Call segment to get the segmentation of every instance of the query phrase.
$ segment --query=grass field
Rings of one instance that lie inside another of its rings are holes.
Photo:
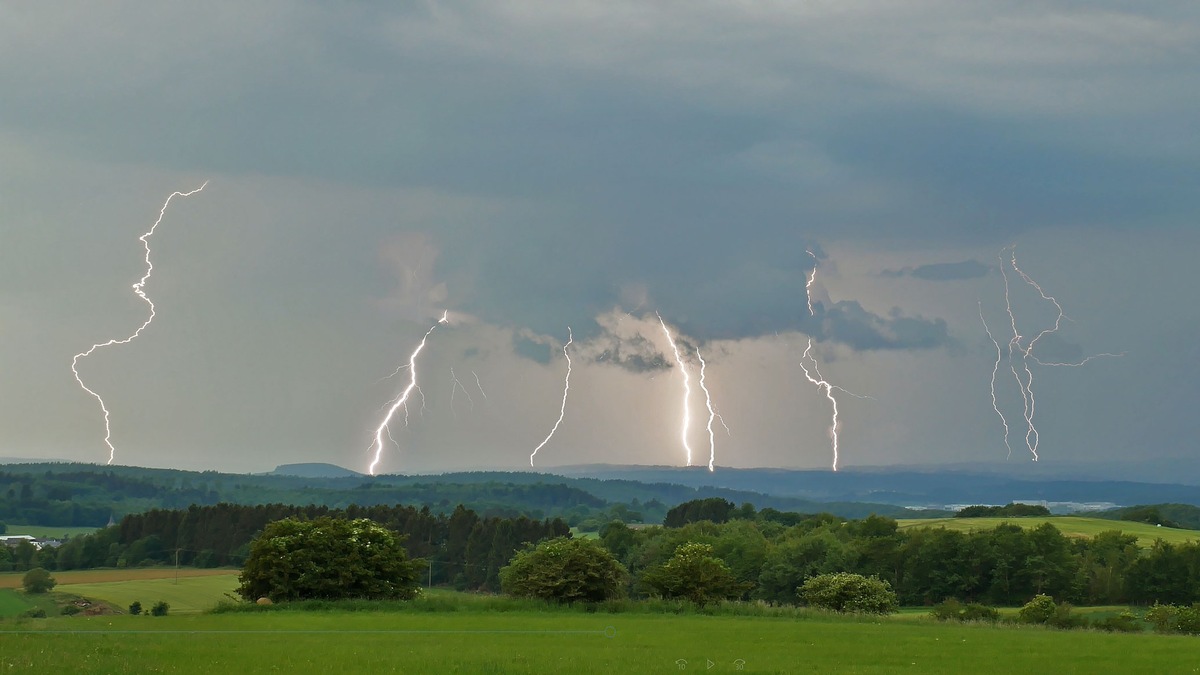
[[[1200,664],[1200,639],[1180,636],[1131,635],[911,621],[854,619],[821,615],[797,618],[583,613],[579,611],[470,611],[448,613],[275,611],[264,613],[147,617],[115,616],[0,621],[0,672],[144,673],[195,673],[227,672],[596,673],[678,672],[677,659],[686,659],[688,672],[736,672],[735,660],[744,659],[744,672],[769,673],[1123,673],[1193,672]]]
[[[153,568],[107,569],[63,571],[52,571],[53,576],[59,585],[72,584],[87,584],[120,581],[159,579],[174,579],[177,574],[180,579],[195,577],[238,575],[238,570],[228,569],[204,569],[163,567]],[[0,573],[0,588],[21,588],[24,572]]]
[[[1051,516],[1049,517],[991,518],[902,519],[898,521],[901,530],[918,527],[944,527],[951,530],[970,531],[993,528],[1002,523],[1009,523],[1030,529],[1048,521],[1067,536],[1078,537],[1091,537],[1101,532],[1115,529],[1138,536],[1139,545],[1148,546],[1160,538],[1172,544],[1200,540],[1200,531],[1160,527],[1142,523],[1076,516]]]
[[[27,535],[40,538],[59,538],[72,537],[94,533],[98,528],[93,527],[63,527],[28,525],[18,525],[8,524],[5,535]]]
[[[54,591],[76,595],[93,600],[98,600],[124,611],[133,601],[139,601],[147,612],[155,602],[164,601],[170,605],[170,613],[177,614],[198,613],[211,609],[237,587],[238,583],[236,574],[162,579],[145,579],[88,583],[59,584]]]
[[[32,605],[26,602],[21,594],[16,591],[9,589],[0,589],[0,618],[14,617],[19,615],[31,607]]]

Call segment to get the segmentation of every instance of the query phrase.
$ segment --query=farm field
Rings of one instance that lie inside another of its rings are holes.
[[[156,579],[175,579],[177,574],[180,579],[195,577],[218,576],[236,576],[240,571],[226,568],[208,569],[161,567],[152,568],[116,569],[75,570],[67,571],[51,571],[59,585],[99,583],[121,581]],[[0,573],[0,589],[9,588],[21,588],[24,572]]]
[[[93,527],[63,527],[32,525],[18,525],[8,524],[5,535],[27,535],[40,538],[64,538],[90,534],[100,529]]]
[[[17,616],[32,606],[24,600],[21,594],[16,591],[9,589],[0,589],[0,618]]]
[[[737,658],[744,660],[744,673],[1004,673],[1191,672],[1200,653],[1198,638],[1149,634],[1136,635],[826,616],[799,618],[584,613],[575,611],[529,611],[495,612],[467,609],[444,613],[349,611],[285,611],[157,617],[110,616],[0,621],[0,668],[17,671],[93,673],[328,672],[446,672],[547,673],[678,672],[677,659],[687,660],[687,670],[734,673]]]
[[[148,612],[153,603],[164,601],[170,605],[170,613],[175,614],[199,613],[211,609],[235,590],[238,584],[236,574],[227,574],[163,579],[143,579],[89,583],[61,583],[53,590],[103,602],[124,611],[132,602],[139,601]]]
[[[1170,543],[1181,543],[1200,540],[1200,531],[1161,527],[1142,523],[1075,516],[1050,516],[1013,518],[995,517],[967,518],[909,519],[898,520],[900,530],[921,527],[942,527],[965,532],[993,528],[1002,523],[1011,523],[1027,529],[1049,522],[1061,531],[1064,535],[1076,537],[1092,537],[1104,531],[1117,530],[1138,536],[1139,545],[1147,547],[1160,538]]]

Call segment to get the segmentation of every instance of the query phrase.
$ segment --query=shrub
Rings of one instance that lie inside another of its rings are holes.
[[[944,621],[951,620],[964,621],[985,621],[994,622],[999,619],[999,613],[996,609],[977,603],[964,604],[952,598],[934,606],[931,610],[931,614],[934,618]]]
[[[1047,625],[1059,628],[1073,628],[1086,627],[1089,623],[1086,617],[1072,613],[1072,606],[1068,603],[1056,603],[1050,595],[1038,594],[1018,611],[1018,623]]]
[[[251,545],[237,591],[242,598],[252,601],[264,596],[275,602],[309,599],[411,599],[419,594],[418,578],[420,561],[409,560],[401,540],[385,527],[366,519],[351,520],[322,517],[308,522],[292,518],[269,523]]]
[[[820,608],[839,612],[881,614],[886,614],[898,611],[898,603],[896,595],[887,582],[873,576],[868,578],[858,574],[842,573],[818,575],[807,580],[798,590],[798,594],[805,604]]]
[[[1104,630],[1112,632],[1125,632],[1130,633],[1143,631],[1142,625],[1134,614],[1126,610],[1114,616],[1111,616],[1099,621],[1095,622],[1095,627]]]
[[[74,605],[67,605],[62,607],[59,614],[66,616],[71,616],[79,613],[81,610],[80,608]]]
[[[46,611],[42,608],[38,607],[34,607],[21,614],[22,617],[29,618],[44,618],[47,616]]]
[[[26,592],[31,593],[38,594],[47,592],[53,588],[57,583],[50,573],[43,568],[38,567],[28,571],[21,581]]]
[[[592,540],[557,537],[517,553],[507,565],[498,572],[503,593],[515,596],[557,601],[561,603],[578,601],[599,602],[623,596],[629,573],[601,544]]]
[[[142,606],[140,601],[135,601],[130,604],[128,608],[129,614],[134,615],[140,615],[142,612]]]
[[[715,601],[739,598],[747,589],[747,585],[738,582],[727,563],[713,555],[713,545],[693,542],[687,542],[677,548],[673,556],[665,563],[645,570],[641,576],[641,583],[649,591],[665,598],[681,598],[703,605]]]
[[[169,604],[164,601],[159,601],[152,606],[150,615],[158,617],[167,615],[169,610]]]

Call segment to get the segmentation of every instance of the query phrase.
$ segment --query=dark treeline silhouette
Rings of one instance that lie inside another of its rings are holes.
[[[89,535],[73,538],[61,547],[38,552],[32,562],[51,569],[61,570],[100,567],[122,567],[161,564],[177,564],[201,567],[242,566],[252,539],[270,522],[291,517],[310,519],[326,516],[351,519],[368,518],[406,537],[405,546],[410,557],[425,559],[431,565],[421,580],[438,585],[451,585],[461,589],[499,590],[498,572],[522,545],[569,533],[569,527],[560,519],[483,517],[461,505],[449,514],[436,514],[427,507],[419,508],[397,505],[351,506],[341,510],[320,506],[214,504],[178,510],[157,509],[124,517],[119,524]]]
[[[964,507],[956,513],[955,517],[963,518],[986,517],[1021,517],[1048,516],[1052,515],[1047,507],[1041,505],[1010,503],[1004,506],[976,505]]]

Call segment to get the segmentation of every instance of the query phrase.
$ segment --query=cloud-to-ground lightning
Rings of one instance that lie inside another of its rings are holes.
[[[979,312],[985,331],[995,346],[997,355],[992,372],[990,386],[991,396],[993,407],[995,411],[1001,420],[1004,430],[1004,442],[1008,452],[1008,457],[1011,458],[1012,449],[1009,441],[1010,429],[1006,418],[1001,410],[997,399],[996,390],[996,380],[1003,355],[1000,345],[995,339],[989,328],[983,313],[981,300],[979,303]]]
[[[688,436],[691,420],[689,400],[691,396],[690,377],[686,364],[683,359],[676,341],[661,316],[656,312],[658,318],[663,331],[673,350],[674,356],[683,376],[683,412],[681,426],[681,439],[686,455],[686,466],[692,466],[692,449],[688,440]]]
[[[487,395],[482,386],[480,379],[478,375],[475,371],[471,371],[472,374],[476,382],[479,391],[485,400],[487,399]]]
[[[114,339],[92,345],[89,349],[74,356],[71,367],[74,376],[80,387],[98,401],[103,414],[105,429],[104,441],[110,452],[107,464],[112,464],[115,458],[115,447],[111,441],[110,412],[101,396],[84,383],[77,369],[80,360],[89,356],[99,349],[113,345],[126,344],[139,337],[142,331],[152,322],[156,315],[156,307],[144,291],[145,285],[151,276],[153,269],[149,239],[163,219],[173,197],[188,197],[203,190],[209,181],[205,181],[200,187],[188,192],[173,192],[162,205],[158,218],[147,232],[139,237],[145,249],[145,257],[146,271],[139,281],[132,285],[133,292],[149,306],[149,314],[145,321],[129,336],[123,339]]]
[[[812,342],[811,337],[801,358],[800,366],[806,378],[824,392],[832,407],[831,425],[829,429],[829,435],[831,440],[833,456],[832,463],[832,470],[837,472],[839,461],[839,443],[838,428],[839,424],[837,399],[832,394],[833,389],[845,390],[828,382],[820,372],[815,357],[811,357]],[[811,373],[804,362],[806,358],[812,361],[813,369]],[[816,374],[815,379],[812,373]]]
[[[807,303],[807,308],[811,316],[815,315],[812,303],[811,292],[811,287],[815,281],[817,269],[816,268],[818,260],[816,256],[811,249],[806,249],[806,253],[814,259],[814,265],[807,279],[805,288]]]
[[[530,465],[534,466],[534,459],[539,450],[547,444],[554,435],[562,422],[565,415],[565,407],[568,395],[572,364],[569,352],[569,348],[573,341],[573,334],[570,327],[568,327],[568,340],[564,345],[563,352],[567,362],[567,368],[565,377],[563,394],[560,409],[560,414],[549,433],[543,441],[536,446],[530,456]]]
[[[1025,444],[1035,462],[1039,460],[1040,435],[1035,425],[1036,403],[1033,386],[1034,377],[1030,363],[1043,366],[1079,367],[1097,358],[1124,356],[1108,353],[1091,355],[1077,362],[1045,362],[1036,356],[1035,349],[1041,339],[1060,330],[1064,319],[1069,320],[1057,298],[1047,294],[1041,286],[1018,266],[1014,246],[1003,248],[998,255],[1003,280],[1005,309],[1010,321],[1012,337],[1008,342],[1008,362],[1023,401],[1023,414],[1026,424]],[[1053,305],[1057,313],[1053,325],[1043,329],[1026,342],[1017,325],[1016,313],[1013,308],[1011,289],[1007,270],[1008,266],[1045,301]],[[1002,351],[983,318],[982,307],[980,303],[980,316],[989,337],[997,347],[998,357],[993,372],[991,385],[993,405],[1005,428],[1005,443],[1011,457],[1011,447],[1008,442],[1009,426],[998,404],[995,391],[995,376],[1003,357]],[[1006,251],[1009,255],[1007,262],[1004,257]]]
[[[410,356],[407,365],[410,376],[410,382],[400,395],[394,399],[385,416],[376,430],[372,447],[374,451],[374,457],[368,468],[369,474],[373,476],[377,466],[381,460],[384,444],[384,436],[385,432],[391,439],[389,425],[396,412],[401,406],[405,407],[407,421],[407,402],[412,390],[418,389],[417,382],[416,359],[425,346],[429,337],[438,326],[448,322],[448,312],[444,312],[443,316],[428,330]]]
[[[707,423],[707,428],[710,444],[710,456],[708,464],[708,468],[710,472],[714,472],[715,454],[715,437],[713,429],[713,422],[717,418],[717,414],[713,406],[711,396],[705,382],[706,374],[706,363],[698,347],[695,352],[700,363],[699,385],[704,394],[709,417]]]

